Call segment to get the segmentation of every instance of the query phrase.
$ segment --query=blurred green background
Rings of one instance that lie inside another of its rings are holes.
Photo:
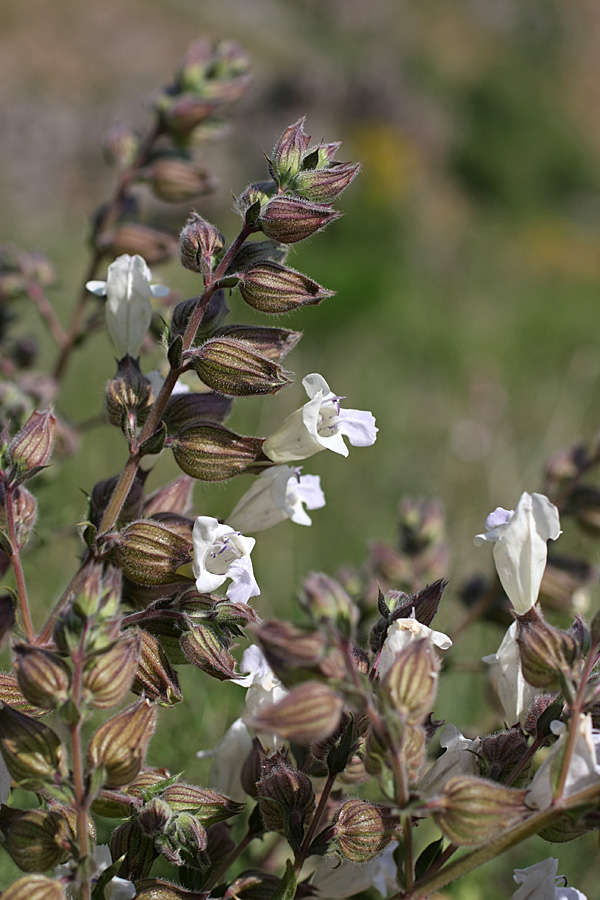
[[[512,507],[522,490],[538,490],[546,456],[598,430],[600,406],[597,310],[600,274],[600,6],[591,0],[369,0],[105,0],[101,5],[71,0],[5,0],[0,7],[0,156],[1,240],[40,250],[55,261],[60,278],[51,295],[65,323],[84,269],[89,218],[115,180],[99,149],[107,129],[119,121],[145,128],[148,104],[195,36],[236,39],[248,49],[255,75],[249,93],[232,109],[230,133],[203,152],[207,166],[219,179],[217,190],[195,207],[231,238],[237,226],[230,194],[265,176],[264,157],[283,128],[304,113],[313,138],[345,141],[339,158],[363,160],[363,174],[340,200],[345,217],[292,252],[291,264],[339,293],[331,301],[281,320],[283,326],[305,330],[305,338],[287,361],[299,383],[274,398],[238,401],[231,427],[264,435],[302,401],[301,376],[319,370],[350,407],[373,409],[381,432],[374,448],[352,451],[347,461],[324,453],[306,462],[304,471],[321,475],[328,506],[314,514],[311,530],[286,523],[259,536],[253,559],[263,594],[256,606],[262,615],[288,610],[304,573],[361,564],[369,540],[393,538],[398,500],[405,495],[441,498],[446,509],[452,550],[449,598],[437,625],[450,631],[462,614],[451,594],[467,575],[490,566],[488,557],[473,550],[471,538],[494,506]],[[39,487],[40,516],[37,545],[25,563],[39,623],[73,572],[80,546],[69,534],[86,509],[82,491],[118,471],[126,456],[121,435],[97,427],[86,431],[78,454],[53,467]],[[195,760],[194,750],[213,746],[239,710],[242,692],[232,687],[217,708],[205,696],[216,684],[197,672],[184,672],[188,695],[178,711],[163,713],[150,761],[206,780],[206,764]],[[104,382],[114,371],[107,335],[98,333],[75,359],[56,407],[66,419],[78,424],[101,412]],[[512,866],[531,864],[558,849],[536,841],[447,891],[461,900],[490,900],[512,895]],[[465,678],[441,694],[436,712],[468,732],[477,723],[483,679]],[[597,844],[591,839],[559,849],[560,870],[592,900],[597,883]],[[225,516],[248,485],[242,477],[230,485],[196,489],[197,512]],[[189,296],[199,289],[194,276],[174,264],[155,270],[156,279]],[[147,217],[167,215],[176,232],[189,211],[145,201]],[[498,633],[484,631],[468,649],[471,659],[494,651]],[[45,337],[34,309],[24,308],[22,329]],[[176,473],[168,460],[160,460],[149,486],[156,486]],[[598,555],[593,544],[567,534],[569,545]],[[236,296],[232,320],[247,314]],[[50,538],[65,530],[59,553]]]

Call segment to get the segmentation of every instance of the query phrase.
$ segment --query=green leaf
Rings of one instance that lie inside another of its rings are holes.
[[[294,900],[297,884],[297,876],[292,861],[288,859],[286,862],[286,871],[279,884],[271,896],[270,900]]]
[[[438,840],[434,841],[427,846],[418,857],[415,866],[415,879],[419,880],[425,875],[431,866],[438,858],[442,851],[443,837],[440,837]]]

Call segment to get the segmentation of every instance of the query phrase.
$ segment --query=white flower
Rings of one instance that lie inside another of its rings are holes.
[[[200,751],[196,754],[198,758],[214,758],[210,773],[210,779],[211,787],[238,802],[246,801],[246,795],[241,785],[240,778],[243,765],[252,747],[252,738],[243,720],[240,718],[234,721],[218,745],[212,750]]]
[[[370,446],[375,442],[377,430],[373,416],[369,411],[340,409],[340,398],[330,391],[328,384],[321,375],[314,373],[305,377],[302,383],[310,400],[301,408],[288,416],[280,427],[264,441],[262,450],[273,462],[280,463],[307,458],[326,448],[344,456],[349,452],[342,435],[347,436],[352,446]]]
[[[107,281],[88,281],[86,287],[94,294],[107,297],[105,309],[107,327],[119,359],[127,355],[136,358],[139,354],[141,345],[150,325],[152,314],[149,296],[165,296],[170,293],[169,289],[161,285],[151,285],[151,273],[144,259],[138,255],[122,254],[108,268]]]
[[[477,547],[487,541],[494,544],[493,554],[499,578],[505,591],[517,614],[523,615],[536,604],[547,559],[547,541],[557,539],[561,533],[557,508],[542,494],[530,494],[525,492],[521,496],[514,512],[498,507],[486,520],[487,533],[477,534],[473,541]]]
[[[383,678],[392,666],[400,652],[412,642],[421,639],[429,639],[439,648],[443,650],[449,649],[452,645],[451,639],[443,633],[434,631],[414,618],[404,618],[394,621],[389,628],[380,655],[378,667],[378,674]]]
[[[192,535],[194,550],[193,572],[196,578],[196,586],[199,592],[212,592],[222,585],[227,579],[232,579],[226,594],[232,602],[247,603],[249,598],[261,594],[254,576],[250,555],[256,539],[243,536],[228,525],[221,525],[215,517],[199,516],[194,523]]]
[[[515,869],[513,878],[516,883],[521,885],[513,895],[512,900],[587,900],[584,894],[576,889],[564,887],[564,876],[557,876],[558,860],[553,858],[549,858],[524,869]],[[558,885],[557,882],[563,881],[563,885]]]
[[[440,746],[446,750],[434,763],[422,779],[419,785],[419,791],[425,795],[431,795],[440,792],[444,784],[449,778],[460,775],[477,775],[479,771],[479,763],[477,755],[481,747],[481,738],[476,738],[472,740],[463,736],[459,730],[452,724],[448,724],[441,733],[439,739]]]
[[[243,654],[239,670],[248,674],[244,677],[236,679],[236,683],[248,689],[246,694],[245,703],[250,717],[254,717],[260,710],[277,703],[285,697],[287,692],[268,664],[261,649],[256,645],[250,645]],[[271,754],[282,746],[282,741],[276,735],[261,733],[257,735],[266,753]]]
[[[226,521],[232,527],[242,532],[264,530],[288,518],[296,523],[308,526],[312,524],[304,506],[311,510],[325,506],[325,498],[320,486],[320,477],[311,475],[300,475],[300,469],[295,469],[289,466],[274,466],[262,472],[251,487],[242,497]]]
[[[523,721],[534,698],[543,691],[531,685],[525,679],[523,675],[520,654],[516,638],[517,623],[513,622],[507,631],[496,654],[485,656],[483,661],[496,667],[496,690],[503,709],[506,723],[510,726]]]
[[[131,881],[114,876],[103,889],[104,900],[132,900],[136,895],[136,890],[134,885]],[[94,851],[94,859],[96,866],[94,874],[91,880],[93,885],[97,882],[100,875],[113,864],[109,847],[105,845],[98,845]],[[69,878],[75,870],[75,863],[72,859],[70,862],[56,866],[53,872],[57,878]],[[68,897],[79,896],[79,885],[75,880],[71,880],[66,886],[66,893]]]
[[[562,796],[567,798],[597,783],[600,778],[600,765],[598,759],[600,752],[600,735],[592,731],[592,720],[590,715],[580,715],[576,726],[572,722],[570,727],[576,727],[576,737]],[[563,723],[556,721],[550,725],[553,732],[560,736],[535,774],[526,796],[526,802],[530,807],[541,810],[548,809],[552,804],[554,796],[554,787],[562,763],[565,746],[568,738],[568,732]]]
[[[314,872],[310,882],[312,887],[317,889],[319,896],[333,900],[341,900],[367,890],[372,886],[384,897],[397,892],[398,888],[396,877],[397,868],[392,856],[397,846],[397,842],[392,842],[381,855],[363,864],[357,864],[345,859],[341,861],[327,858],[321,860]]]

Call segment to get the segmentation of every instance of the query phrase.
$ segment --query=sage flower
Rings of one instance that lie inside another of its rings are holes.
[[[265,440],[262,448],[265,455],[278,464],[307,458],[324,449],[328,449],[347,457],[349,452],[344,440],[344,434],[353,446],[370,446],[375,442],[377,431],[373,415],[368,411],[344,409],[340,406],[341,397],[334,394],[323,377],[316,373],[305,376],[302,383],[310,400],[287,417],[279,428]]]
[[[523,615],[536,604],[547,559],[547,541],[557,539],[561,533],[558,510],[543,494],[523,492],[515,510],[506,510],[500,507],[490,514],[486,521],[487,532],[475,536],[474,542],[477,547],[486,542],[494,543],[493,553],[497,572],[507,596],[518,615]]]
[[[521,885],[513,895],[512,900],[587,900],[586,896],[577,889],[564,886],[564,876],[557,876],[558,860],[553,858],[549,858],[526,868],[514,870],[513,878],[516,883]],[[556,884],[562,880],[563,884]]]
[[[220,587],[228,579],[232,580],[225,595],[234,603],[247,603],[250,598],[261,593],[254,576],[250,555],[255,543],[255,538],[246,537],[227,525],[220,524],[216,518],[205,516],[198,516],[194,524],[192,534],[194,551],[193,570],[196,580],[196,586],[199,592],[208,593]]]
[[[478,756],[481,746],[481,738],[467,739],[453,724],[447,724],[441,733],[439,739],[440,745],[445,751],[433,764],[429,770],[421,780],[419,787],[420,793],[426,796],[439,793],[449,778],[460,775],[471,775],[475,776],[479,774],[479,765]]]
[[[504,712],[505,722],[510,726],[523,721],[531,704],[535,698],[542,690],[531,685],[526,681],[523,675],[519,649],[516,639],[517,623],[513,622],[508,629],[496,653],[483,657],[483,661],[495,667],[496,681],[496,691]]]
[[[141,345],[151,323],[152,311],[149,296],[165,296],[170,292],[167,287],[160,285],[151,285],[151,272],[144,259],[138,255],[122,254],[108,268],[107,281],[89,281],[86,285],[87,289],[98,296],[106,296],[105,314],[107,327],[119,360],[126,355],[136,358],[139,356]]]
[[[301,470],[282,465],[272,467],[262,472],[251,487],[242,497],[226,521],[231,527],[243,532],[264,530],[288,518],[298,524],[309,526],[312,522],[305,509],[316,509],[325,506],[325,498],[320,486],[320,476],[299,474]]]
[[[239,671],[247,675],[234,680],[236,684],[247,688],[245,703],[250,718],[256,716],[260,710],[277,703],[285,697],[288,693],[270,667],[261,649],[256,645],[251,645],[243,653]],[[261,733],[257,735],[265,752],[271,754],[280,748],[284,742],[275,735]]]
[[[402,650],[415,640],[430,639],[434,645],[443,650],[449,649],[452,645],[451,639],[443,633],[435,631],[414,618],[404,618],[395,620],[389,627],[380,655],[378,667],[378,676],[383,677],[389,670]]]
[[[252,748],[252,738],[248,729],[241,718],[234,721],[216,747],[212,750],[198,751],[196,755],[199,759],[212,758],[213,762],[210,772],[210,787],[224,794],[237,802],[244,802],[247,798],[240,781],[242,768],[246,758]]]
[[[580,714],[578,721],[570,723],[570,727],[576,729],[575,741],[563,791],[563,797],[567,798],[582,791],[586,788],[598,784],[600,777],[600,735],[592,730],[592,720],[590,715]],[[526,796],[526,802],[530,807],[541,810],[547,809],[552,805],[554,797],[554,788],[563,759],[568,736],[567,728],[563,723],[556,721],[550,725],[552,731],[560,736],[535,774]]]

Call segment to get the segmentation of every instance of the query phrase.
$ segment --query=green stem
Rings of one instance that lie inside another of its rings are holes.
[[[69,727],[71,737],[73,780],[77,828],[77,840],[80,858],[88,856],[90,851],[88,828],[88,806],[89,800],[86,793],[82,739],[81,731],[82,725],[82,717],[80,711],[82,688],[85,630],[80,645],[72,656],[73,666],[72,697],[73,703],[79,714],[77,722]],[[81,886],[80,900],[90,900],[91,894],[90,880],[86,879]]]
[[[336,773],[329,772],[327,779],[322,791],[316,811],[304,837],[301,848],[296,855],[294,862],[294,866],[297,877],[298,876],[308,855],[313,838],[324,814],[329,797],[335,781]]]
[[[23,627],[28,640],[32,643],[35,641],[35,633],[30,612],[28,597],[24,574],[21,562],[19,546],[16,533],[16,526],[14,514],[14,489],[7,486],[5,496],[5,506],[8,536],[11,546],[11,559],[15,576],[18,602],[18,609],[23,623]]]

